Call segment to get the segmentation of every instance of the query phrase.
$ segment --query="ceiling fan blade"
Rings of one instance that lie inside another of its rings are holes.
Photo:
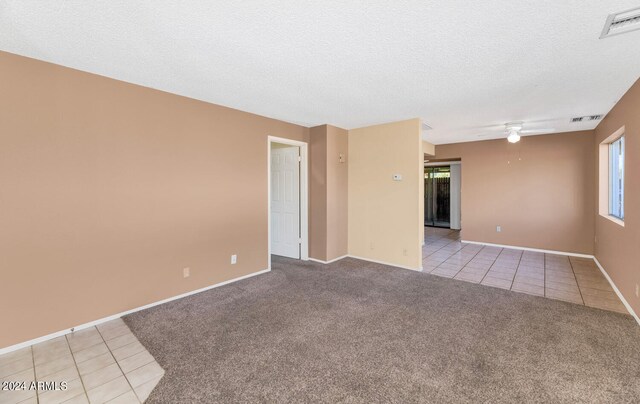
[[[504,124],[499,124],[501,125],[487,125],[483,126],[469,127],[461,128],[461,130],[468,131],[483,131],[500,130],[504,130],[505,126]]]
[[[499,137],[507,134],[504,133],[495,131],[497,132],[487,133],[488,132],[478,134],[475,136],[480,137],[488,137],[490,136]]]
[[[542,134],[553,133],[557,130],[553,128],[542,128],[540,129],[533,129],[523,130],[519,132],[522,134]]]
[[[459,130],[470,131],[478,131],[503,130],[505,129],[505,125],[511,122],[519,123],[521,122],[525,127],[530,126],[533,124],[544,124],[542,123],[552,124],[552,123],[562,119],[550,118],[552,119],[526,120],[520,121],[516,120],[510,121],[505,121],[505,123],[500,123],[488,125],[484,125],[468,127],[458,128]],[[555,129],[540,129],[545,131],[549,130],[551,132],[555,131]],[[533,131],[532,129],[527,131]],[[520,131],[523,133],[526,131]]]

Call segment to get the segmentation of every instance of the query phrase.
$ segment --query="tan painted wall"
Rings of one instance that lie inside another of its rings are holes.
[[[595,255],[625,298],[632,307],[636,314],[640,314],[640,299],[635,294],[635,285],[640,283],[640,106],[640,79],[630,89],[607,115],[595,130],[594,154],[601,142],[620,128],[625,125],[625,218],[623,227],[599,215],[598,211],[599,205],[594,209],[596,242]],[[595,180],[596,191],[600,189]],[[597,154],[593,161],[598,162]],[[598,203],[598,197],[594,200]]]
[[[309,185],[309,190],[310,194],[309,203],[310,208],[309,215],[309,257],[325,262],[327,255],[327,146],[326,125],[310,128],[309,147],[310,164]]]
[[[267,268],[267,135],[307,141],[309,132],[307,128],[0,52],[0,258],[1,272],[0,315],[1,320],[0,347],[4,347],[196,289]],[[230,254],[238,254],[238,265],[230,265]],[[191,277],[183,279],[182,268],[191,268]]]
[[[348,162],[349,158],[348,147],[348,131],[331,125],[326,125],[327,131],[327,151],[326,155],[327,179],[327,216],[326,220],[327,232],[327,249],[326,260],[332,260],[348,254]],[[344,162],[340,163],[340,154],[343,155]]]
[[[594,135],[592,131],[523,137],[518,144],[510,144],[504,139],[443,145],[436,145],[436,159],[462,158],[462,238],[466,240],[587,254],[593,254],[594,226],[594,185],[595,167],[593,145]],[[495,232],[498,225],[502,227],[502,233]]]
[[[425,215],[424,208],[425,198],[424,191],[425,193],[424,184],[424,173],[422,170],[421,174],[420,197],[421,210],[420,215],[420,223],[424,223]],[[426,141],[422,141],[423,152],[424,160],[426,160],[430,157],[435,156],[435,145],[431,143]],[[420,241],[421,245],[425,245],[425,235],[423,230],[421,230],[420,237]]]
[[[421,236],[423,225],[421,218],[423,199],[423,155],[420,122],[419,118],[405,121],[373,126],[349,131],[349,181],[348,188],[349,254],[369,259],[417,269],[421,267]],[[403,176],[403,181],[393,181],[392,176],[397,173]]]
[[[348,156],[348,150],[347,131],[330,125],[321,125],[310,129],[310,152],[311,156],[310,193],[310,257],[323,261],[329,261],[347,254],[347,233],[348,170],[347,164]],[[344,157],[344,163],[340,162],[339,157],[341,153]]]
[[[429,142],[425,141],[422,142],[423,146],[423,151],[425,155],[434,156],[435,154],[435,145]]]

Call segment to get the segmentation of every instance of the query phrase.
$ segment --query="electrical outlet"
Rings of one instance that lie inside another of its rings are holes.
[[[237,255],[233,254],[235,255],[231,255],[231,264],[233,265],[237,263]]]
[[[640,297],[640,285],[637,283],[636,282],[635,289],[635,293],[636,297]]]
[[[501,232],[501,226],[496,226],[496,232]]]
[[[190,276],[190,268],[183,268],[183,277],[186,278]]]

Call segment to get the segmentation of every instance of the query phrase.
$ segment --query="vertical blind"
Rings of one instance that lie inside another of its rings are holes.
[[[624,135],[620,138],[609,145],[609,214],[622,220],[624,219],[624,147],[625,149]]]

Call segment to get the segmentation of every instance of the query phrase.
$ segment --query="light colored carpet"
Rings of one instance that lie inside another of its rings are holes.
[[[275,258],[272,272],[126,316],[124,320],[167,372],[147,402],[169,403],[216,402],[346,402],[353,403],[390,402],[447,402],[464,403],[583,402],[606,403],[640,402],[640,328],[630,316],[347,258],[329,265]]]

